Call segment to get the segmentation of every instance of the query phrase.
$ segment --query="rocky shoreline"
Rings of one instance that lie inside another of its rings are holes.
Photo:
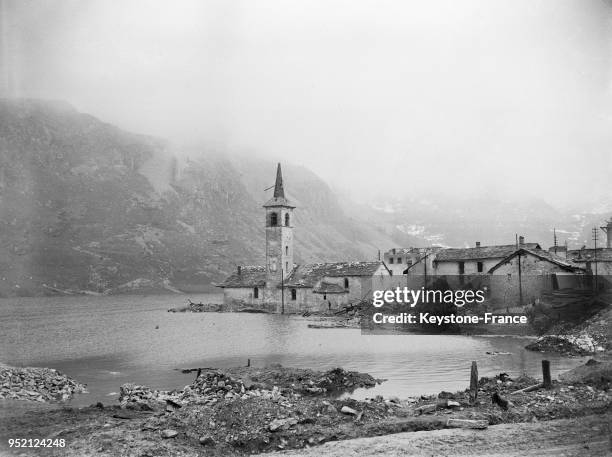
[[[604,413],[612,407],[610,391],[612,376],[612,362],[593,361],[566,374],[549,388],[533,387],[539,380],[524,376],[514,379],[503,373],[491,378],[479,378],[477,400],[471,398],[469,390],[406,398],[374,396],[361,402],[342,395],[359,387],[370,387],[382,381],[365,374],[337,369],[324,372],[275,366],[265,367],[244,367],[226,370],[202,369],[190,386],[172,391],[154,391],[144,386],[122,385],[118,404],[107,406],[99,404],[84,408],[62,408],[0,420],[0,430],[6,430],[7,436],[20,436],[28,430],[38,436],[64,437],[69,445],[63,450],[45,450],[42,455],[163,456],[243,455],[316,446],[326,442],[409,431],[430,430],[454,427],[484,428],[496,424],[539,421]],[[32,450],[20,449],[27,455]]]

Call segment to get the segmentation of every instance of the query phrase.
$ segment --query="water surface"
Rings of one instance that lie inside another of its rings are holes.
[[[18,366],[45,366],[57,369],[88,385],[89,394],[76,396],[72,403],[81,405],[99,401],[106,403],[114,402],[121,383],[134,382],[164,389],[183,387],[191,382],[194,375],[182,373],[175,368],[206,367],[228,367],[246,364],[248,357],[255,367],[277,362],[286,366],[326,369],[340,366],[346,369],[363,371],[388,381],[374,389],[356,391],[353,396],[361,398],[378,394],[406,396],[467,388],[469,381],[471,360],[477,360],[481,377],[504,372],[514,376],[523,372],[539,377],[543,354],[523,350],[526,338],[510,337],[480,337],[449,335],[363,335],[359,329],[308,329],[308,319],[292,316],[234,313],[167,313],[168,308],[186,304],[187,297],[179,295],[126,295],[105,297],[63,297],[0,299],[0,362]],[[552,365],[553,375],[584,362],[585,358],[569,358],[547,355]],[[222,297],[211,295],[192,295],[194,301],[219,302]],[[486,352],[508,352],[508,355],[491,355]]]

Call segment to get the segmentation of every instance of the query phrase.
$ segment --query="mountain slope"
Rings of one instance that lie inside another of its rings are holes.
[[[274,178],[275,164],[261,159],[195,152],[196,159],[178,161],[169,145],[160,140],[128,133],[75,110],[66,104],[33,100],[1,100],[0,108],[0,293],[4,295],[25,295],[46,293],[54,288],[96,291],[124,291],[146,287],[177,287],[184,290],[205,290],[210,283],[220,280],[239,264],[264,263],[263,203],[267,198],[263,191]],[[386,235],[362,227],[347,217],[329,187],[308,170],[283,164],[288,194],[296,204],[296,253],[298,262],[374,258],[378,248],[394,244]]]

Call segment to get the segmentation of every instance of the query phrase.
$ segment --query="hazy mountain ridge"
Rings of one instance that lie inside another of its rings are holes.
[[[420,198],[393,199],[370,202],[367,210],[362,207],[358,211],[392,237],[398,238],[397,230],[416,239],[415,245],[420,245],[418,240],[425,240],[425,245],[432,244],[454,247],[469,247],[479,240],[483,245],[510,244],[515,241],[515,235],[523,235],[529,241],[540,243],[546,249],[553,244],[553,230],[556,229],[558,245],[564,245],[566,240],[570,248],[578,248],[585,245],[591,246],[591,228],[600,226],[612,216],[612,210],[608,211],[609,205],[603,197],[598,204],[596,199],[584,208],[560,209],[553,207],[540,198],[536,197],[520,200],[499,199],[494,196],[464,197],[458,195],[452,198],[439,196]],[[605,235],[600,231],[600,245],[605,243]]]
[[[179,163],[166,143],[156,139],[128,133],[75,110],[65,104],[53,102],[3,100],[0,105],[0,292],[4,295],[42,294],[50,288],[98,291],[137,289],[143,287],[163,287],[190,290],[201,288],[221,279],[239,264],[264,263],[263,203],[268,195],[263,190],[273,182],[275,163],[254,158],[198,153],[198,158]],[[298,207],[295,217],[296,258],[298,262],[375,258],[377,247],[394,244],[392,240],[349,219],[328,186],[308,170],[283,164],[288,195]]]
[[[62,102],[0,100],[0,295],[26,295],[46,293],[52,288],[97,291],[126,291],[142,288],[177,288],[188,291],[209,288],[239,265],[264,263],[264,202],[269,198],[277,164],[243,153],[238,156],[208,148],[179,150],[159,139],[129,133],[75,110]],[[568,238],[572,247],[589,244],[591,227],[600,225],[610,214],[585,211],[555,209],[540,199],[517,202],[489,197],[457,197],[399,198],[391,196],[381,200],[356,202],[334,191],[311,171],[282,161],[287,195],[297,207],[294,218],[297,262],[376,259],[377,251],[396,246],[471,246],[477,240],[485,245],[513,243],[515,232],[546,247],[552,244],[552,228],[556,227],[560,245]],[[610,204],[604,199],[592,202],[588,207],[606,210]]]

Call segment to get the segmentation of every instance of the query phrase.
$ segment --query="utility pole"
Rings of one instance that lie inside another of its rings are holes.
[[[519,304],[521,307],[523,303],[522,284],[522,274],[521,257],[519,247],[518,234],[515,234],[515,240],[517,252],[518,266],[519,289]]]
[[[428,251],[425,251],[424,264],[424,288],[427,289],[427,259],[429,255],[427,252]]]
[[[597,247],[598,235],[598,231],[596,227],[593,227],[592,232],[592,238],[594,242],[594,254],[595,274],[595,288],[596,294],[598,291],[598,276],[597,255]]]
[[[522,275],[521,256],[520,251],[519,249],[517,259],[518,257],[518,267],[519,287],[519,306],[522,306],[523,304],[522,282]]]
[[[556,228],[554,228],[553,231],[554,250],[555,256],[557,253],[557,249],[558,245],[557,241]]]

